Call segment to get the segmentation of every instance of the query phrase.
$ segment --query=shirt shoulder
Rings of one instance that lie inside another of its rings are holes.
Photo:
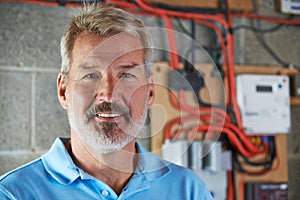
[[[36,169],[40,170],[38,168],[42,167],[42,163],[41,158],[37,158],[39,159],[36,159],[23,165],[0,176],[0,185],[6,184],[8,182],[17,181],[15,180],[20,180],[20,178],[32,177],[33,173],[36,172]]]
[[[0,199],[15,199],[15,197],[19,196],[21,197],[23,192],[21,191],[33,191],[36,186],[41,178],[42,177],[44,177],[45,171],[42,163],[41,158],[38,158],[11,171],[6,173],[0,177]]]
[[[178,180],[184,181],[186,183],[194,184],[200,186],[205,186],[205,184],[199,176],[191,170],[187,168],[177,165],[173,163],[169,163],[168,167],[170,168],[170,172],[168,175],[177,179]]]

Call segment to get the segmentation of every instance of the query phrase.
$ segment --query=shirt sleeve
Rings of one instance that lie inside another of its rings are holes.
[[[212,196],[208,190],[206,186],[205,187],[204,185],[203,190],[199,195],[201,195],[196,199],[201,200],[213,200]]]
[[[3,200],[15,200],[17,199],[13,197],[13,195],[2,186],[0,184],[0,199]]]

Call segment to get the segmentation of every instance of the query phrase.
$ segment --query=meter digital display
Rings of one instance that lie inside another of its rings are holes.
[[[256,87],[256,91],[259,92],[272,92],[273,91],[272,86],[264,85],[257,85]]]

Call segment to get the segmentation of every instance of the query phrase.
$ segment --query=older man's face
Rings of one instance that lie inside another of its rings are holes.
[[[75,42],[72,54],[72,61],[68,81],[66,87],[66,107],[72,131],[78,134],[79,138],[88,145],[96,150],[106,153],[118,150],[122,148],[132,140],[143,126],[147,115],[148,105],[153,102],[154,90],[152,80],[146,76],[144,64],[144,53],[142,45],[138,39],[125,33],[121,33],[110,37],[103,37],[87,34],[82,34]]]

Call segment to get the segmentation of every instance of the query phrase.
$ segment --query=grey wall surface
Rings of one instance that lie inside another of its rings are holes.
[[[69,128],[66,113],[61,107],[57,99],[56,88],[56,77],[60,64],[59,42],[68,21],[73,14],[73,8],[55,7],[49,7],[29,4],[7,3],[0,3],[0,120],[0,175],[37,157],[48,149],[56,137],[69,137]],[[240,30],[235,32],[235,63],[244,64],[278,65],[276,61],[262,48],[253,32],[245,30]],[[300,173],[299,169],[300,163],[300,107],[292,106],[292,131],[288,136],[289,184],[289,199],[297,199],[300,195],[298,188],[300,183]],[[266,40],[275,51],[285,60],[300,66],[300,27],[284,26],[276,32],[265,35]],[[204,28],[199,37],[202,38],[204,44],[211,39],[211,32]],[[158,19],[152,18],[146,19],[142,18],[148,26],[157,26],[162,22]],[[236,19],[235,24],[251,24],[250,20],[244,19]],[[261,9],[262,14],[268,14],[285,17],[267,9]],[[154,41],[163,43],[167,41],[160,35],[154,35]],[[160,54],[156,54],[155,60],[165,60],[167,56]],[[141,141],[149,149],[149,139]],[[264,27],[270,27],[275,25],[268,23],[263,23]],[[183,44],[179,47],[183,47],[187,44]]]
[[[8,3],[0,3],[0,17],[1,19],[0,32],[0,119],[1,135],[0,139],[1,143],[0,148],[0,174],[19,165],[35,158],[47,150],[57,136],[63,136],[65,137],[69,135],[67,119],[65,112],[60,106],[57,99],[56,86],[56,75],[59,70],[60,62],[59,41],[71,12],[65,8],[54,8],[35,5]]]

